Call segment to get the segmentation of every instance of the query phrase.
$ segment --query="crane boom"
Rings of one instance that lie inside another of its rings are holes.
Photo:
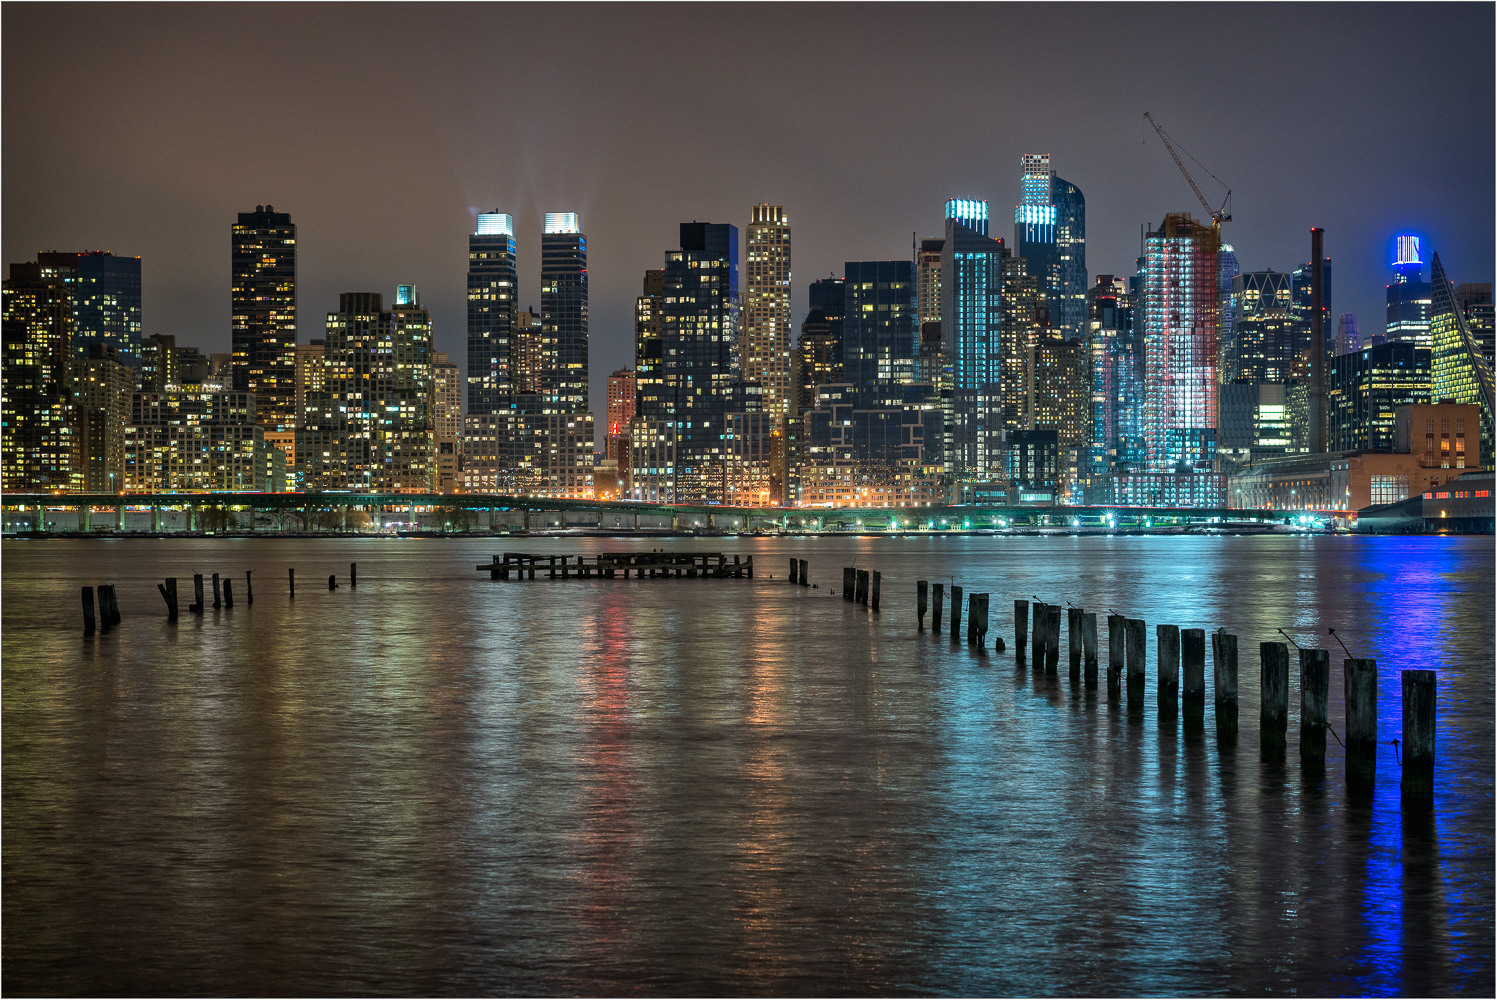
[[[1222,209],[1213,210],[1211,206],[1178,155],[1163,129],[1152,117],[1150,113],[1145,112],[1144,116],[1154,128],[1180,171],[1185,178],[1206,212],[1217,224],[1226,221],[1231,221],[1231,216],[1223,212],[1230,197],[1231,191],[1228,189],[1227,198],[1223,203]]]

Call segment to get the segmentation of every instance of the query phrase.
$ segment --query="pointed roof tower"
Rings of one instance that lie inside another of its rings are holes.
[[[1431,397],[1434,402],[1446,401],[1480,405],[1482,414],[1483,454],[1492,454],[1494,402],[1494,376],[1492,368],[1486,362],[1455,296],[1437,252],[1431,262],[1431,312],[1430,327],[1432,346],[1431,381]]]

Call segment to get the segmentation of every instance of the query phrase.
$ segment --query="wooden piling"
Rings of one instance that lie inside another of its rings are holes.
[[[802,558],[799,562],[799,584],[802,586],[809,586],[808,561]]]
[[[328,587],[329,591],[337,589],[336,577],[335,574],[330,574],[328,578]]]
[[[932,629],[933,633],[939,633],[941,629],[944,591],[944,585],[940,582],[932,584]]]
[[[924,631],[924,620],[928,610],[928,580],[917,580],[917,630]]]
[[[1127,683],[1127,699],[1130,709],[1142,707],[1145,686],[1146,622],[1140,619],[1126,619],[1125,632]]]
[[[356,588],[357,584],[357,562],[350,562],[350,588]]]
[[[1014,607],[1015,647],[1017,659],[1023,660],[1025,653],[1025,646],[1028,639],[1029,602],[1025,600],[1014,600]]]
[[[1057,674],[1060,643],[1062,608],[1058,605],[1047,605],[1048,622],[1045,661],[1045,673],[1050,674]]]
[[[1212,634],[1214,681],[1214,702],[1218,736],[1235,737],[1238,725],[1238,685],[1237,636],[1219,630]]]
[[[1433,775],[1436,734],[1436,671],[1429,669],[1409,669],[1401,671],[1402,703],[1402,772],[1401,791],[1405,803],[1427,804],[1433,797]]]
[[[855,576],[856,570],[852,567],[845,567],[843,571],[843,599],[849,601],[854,601],[855,581]]]
[[[1093,691],[1098,685],[1097,617],[1095,613],[1085,613],[1082,618],[1082,637],[1084,676],[1084,687]]]
[[[972,623],[972,632],[975,638],[975,644],[980,653],[985,651],[985,636],[988,630],[988,617],[990,598],[990,593],[973,595],[974,601],[971,613]],[[1001,644],[1001,639],[995,641]]]
[[[1156,700],[1160,720],[1173,720],[1177,717],[1180,685],[1180,631],[1177,626],[1161,624],[1156,626],[1157,689]]]
[[[1108,616],[1109,642],[1109,663],[1107,675],[1107,686],[1109,702],[1120,700],[1122,689],[1122,679],[1125,667],[1126,632],[1126,620],[1124,616],[1113,614]]]
[[[222,605],[220,578],[219,573],[212,573],[212,589],[214,597],[214,608],[219,609]]]
[[[84,585],[81,589],[81,596],[83,612],[84,630],[84,635],[92,635],[96,630],[95,601],[94,587]]]
[[[1261,676],[1260,739],[1265,746],[1283,749],[1287,738],[1287,723],[1289,672],[1287,643],[1279,642],[1262,642],[1260,646]]]
[[[178,616],[174,598],[166,583],[158,583],[158,590],[167,606],[168,616],[169,622],[175,622]]]
[[[294,599],[295,593],[295,572],[294,568],[288,568],[289,597]]]
[[[1346,771],[1349,782],[1370,783],[1375,776],[1377,729],[1377,668],[1375,658],[1349,658],[1344,660],[1343,667],[1345,710]]]
[[[253,601],[252,575],[252,571],[246,570],[246,588],[247,592],[246,603],[252,605]]]
[[[1081,627],[1082,610],[1077,608],[1068,608],[1066,613],[1068,634],[1068,662],[1071,682],[1076,684],[1080,679],[1080,671],[1082,654]]]
[[[1200,726],[1204,720],[1205,688],[1204,674],[1205,660],[1205,629],[1194,628],[1181,630],[1182,666],[1182,713],[1184,721],[1190,725]]]
[[[956,643],[960,642],[963,608],[962,604],[963,588],[953,584],[951,588],[950,641]]]
[[[197,614],[202,614],[204,610],[204,596],[203,575],[200,573],[194,573],[194,604],[190,606],[189,610]]]
[[[878,613],[880,608],[881,574],[879,571],[873,571],[871,577],[871,610]]]
[[[1300,753],[1302,759],[1324,761],[1328,720],[1329,652],[1324,649],[1299,649],[1301,704]]]
[[[227,608],[233,608],[232,583],[232,579],[225,579],[223,582],[223,590],[224,606]]]
[[[967,643],[968,647],[976,645],[978,622],[978,608],[980,595],[973,593],[968,597],[967,632]]]
[[[790,572],[789,575],[789,583],[795,585],[799,583],[798,568],[798,560],[792,557],[789,561]]]
[[[1042,602],[1037,601],[1032,605],[1033,617],[1033,627],[1031,633],[1031,657],[1037,669],[1043,670],[1045,661],[1046,639],[1048,624],[1047,605]]]

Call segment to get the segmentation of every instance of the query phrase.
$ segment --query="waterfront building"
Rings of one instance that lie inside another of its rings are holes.
[[[1211,472],[1156,472],[1128,471],[1112,473],[1098,477],[1087,488],[1087,500],[1094,505],[1216,509],[1225,506],[1228,493],[1226,474]]]
[[[1410,340],[1365,347],[1356,352],[1331,358],[1327,396],[1328,436],[1332,450],[1341,451],[1390,449],[1394,446],[1395,414],[1397,407],[1413,403],[1425,403],[1430,401],[1430,351],[1418,347]]]
[[[141,258],[116,256],[107,251],[63,252],[47,251],[38,254],[38,263],[62,276],[71,289],[74,321],[73,353],[76,358],[88,358],[93,344],[108,345],[118,362],[135,369],[139,368],[141,339]]]
[[[1063,472],[1062,449],[1059,430],[1054,426],[1015,431],[1011,439],[1012,481],[1014,492],[1013,501],[1020,504],[1055,504],[1063,490],[1061,483]]]
[[[1008,253],[1003,241],[988,237],[988,205],[981,201],[954,199],[947,202],[941,273],[941,332],[944,352],[951,360],[950,443],[944,464],[948,474],[961,482],[984,482],[1004,476],[1004,445],[1003,346],[1000,337],[1004,287],[1002,263]]]
[[[1431,302],[1430,331],[1432,347],[1431,362],[1431,397],[1432,401],[1471,404],[1479,407],[1484,449],[1490,454],[1494,443],[1494,373],[1471,329],[1466,315],[1456,298],[1453,284],[1448,279],[1437,252],[1431,259]]]
[[[462,458],[464,403],[461,368],[451,361],[447,353],[433,351],[432,356],[432,393],[433,437],[436,491],[444,494],[460,492],[462,485]]]
[[[164,492],[216,490],[280,492],[287,488],[285,454],[265,443],[263,427],[256,423],[256,405],[248,393],[230,389],[174,388],[134,393],[124,439],[125,486],[131,492]]]
[[[541,269],[541,322],[544,357],[540,391],[544,412],[582,414],[589,409],[589,344],[587,243],[576,212],[545,213],[542,240]]]
[[[3,445],[3,489],[8,492],[75,490],[81,478],[76,451],[77,421],[70,385],[73,330],[73,295],[64,275],[37,262],[13,263],[3,286]]]
[[[1423,264],[1420,254],[1419,237],[1411,235],[1399,235],[1395,241],[1396,252],[1393,267],[1393,281],[1387,286],[1385,342],[1408,341],[1423,349],[1432,349],[1430,334],[1431,285],[1423,280]]]
[[[232,386],[237,391],[250,393],[258,409],[256,419],[265,429],[282,432],[294,431],[298,416],[295,412],[296,280],[296,230],[289,213],[277,212],[267,204],[250,213],[239,213],[231,231]]]
[[[517,316],[517,259],[512,216],[495,211],[479,214],[475,230],[468,241],[467,302],[467,413],[486,414],[507,409],[515,389],[514,357]]]
[[[1203,225],[1185,213],[1169,213],[1159,228],[1146,234],[1144,276],[1140,307],[1144,330],[1146,392],[1145,399],[1145,439],[1148,469],[1166,473],[1180,468],[1211,469],[1215,460],[1218,392],[1216,364],[1219,311],[1218,227]]]
[[[136,390],[136,370],[118,359],[114,346],[106,341],[97,340],[89,345],[88,356],[71,361],[70,384],[76,413],[76,482],[81,491],[92,493],[118,493],[125,489],[125,431],[131,417],[132,398]]]
[[[1396,407],[1393,451],[1414,455],[1423,469],[1463,470],[1484,468],[1483,457],[1492,455],[1484,449],[1480,434],[1482,412],[1478,405],[1440,402],[1403,404]]]
[[[915,405],[861,406],[858,388],[846,382],[821,386],[815,408],[804,414],[804,458],[800,470],[800,506],[913,506],[944,502],[940,448],[943,417],[939,410]]]
[[[1041,295],[1039,281],[1029,272],[1027,259],[1005,255],[1000,260],[1000,277],[999,338],[1001,357],[1001,406],[1002,434],[1008,439],[1015,431],[1032,428],[1032,410],[1034,354],[1042,330],[1048,328],[1049,313]]]
[[[1356,315],[1352,313],[1341,313],[1338,320],[1334,356],[1341,356],[1358,352],[1361,348],[1361,340],[1357,323]]]
[[[741,364],[744,380],[763,386],[765,411],[774,421],[782,422],[792,415],[791,356],[791,227],[782,207],[764,204],[751,207],[751,222],[745,230],[744,289],[741,341]]]

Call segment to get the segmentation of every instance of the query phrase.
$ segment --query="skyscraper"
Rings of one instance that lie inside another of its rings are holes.
[[[900,386],[913,382],[916,352],[914,276],[912,263],[907,260],[846,262],[844,274],[844,303],[842,325],[842,377],[856,388],[863,406],[896,405],[904,397]]]
[[[1385,339],[1390,342],[1410,342],[1424,349],[1431,349],[1430,326],[1431,285],[1423,280],[1423,269],[1418,236],[1404,234],[1395,239],[1396,252],[1393,267],[1393,281],[1387,286]]]
[[[72,290],[74,321],[74,356],[80,358],[89,357],[92,344],[104,344],[113,349],[118,362],[138,369],[141,334],[141,259],[137,257],[120,257],[106,251],[76,252],[45,252],[38,254],[38,262],[64,276]]]
[[[1013,255],[1027,260],[1027,272],[1035,278],[1042,304],[1048,309],[1050,326],[1058,331],[1064,340],[1084,336],[1087,322],[1086,296],[1088,292],[1085,247],[1085,199],[1079,187],[1054,175],[1049,154],[1024,154],[1021,161],[1021,202],[1015,207]]]
[[[1008,255],[1002,240],[989,238],[987,202],[956,199],[947,202],[941,274],[941,329],[945,350],[952,361],[951,454],[947,456],[948,471],[960,481],[984,482],[1002,474],[1004,445],[1002,348],[1000,337],[1001,260]]]
[[[1497,331],[1494,327],[1494,310],[1493,287],[1491,282],[1476,283],[1461,283],[1455,287],[1455,296],[1458,306],[1466,318],[1468,327],[1489,367],[1497,363]]]
[[[1361,340],[1357,324],[1356,314],[1351,313],[1341,313],[1338,320],[1335,345],[1335,356],[1339,356],[1358,352],[1361,348]]]
[[[661,412],[661,396],[663,381],[660,316],[665,275],[663,268],[645,271],[641,295],[636,300],[635,323],[635,380],[637,396],[636,414],[645,413],[657,414]]]
[[[549,356],[543,383],[544,407],[547,412],[580,413],[589,410],[589,347],[587,246],[576,212],[545,214],[542,241],[541,280],[541,310],[543,337]]]
[[[1454,287],[1447,277],[1437,252],[1431,260],[1431,304],[1430,333],[1433,346],[1431,361],[1431,398],[1434,403],[1448,402],[1477,405],[1480,409],[1483,453],[1491,454],[1494,441],[1494,374],[1471,330],[1465,314],[1456,299]]]
[[[1231,347],[1225,352],[1226,371],[1221,373],[1224,382],[1239,380],[1254,382],[1284,382],[1305,376],[1300,319],[1292,312],[1293,290],[1291,275],[1270,270],[1238,274],[1232,281],[1230,299],[1235,308],[1235,317],[1231,325]]]
[[[1219,313],[1219,229],[1201,224],[1185,213],[1169,213],[1157,230],[1148,233],[1145,244],[1144,281],[1140,304],[1144,330],[1146,390],[1145,399],[1145,436],[1149,471],[1170,472],[1181,466],[1209,470],[1214,463],[1218,409],[1217,348]]]
[[[515,390],[513,360],[517,305],[517,263],[512,216],[496,212],[479,214],[475,233],[469,236],[467,284],[467,407],[469,413],[486,414],[507,408]]]
[[[1369,347],[1331,359],[1327,404],[1330,451],[1341,451],[1374,449],[1393,450],[1395,435],[1395,410],[1399,405],[1430,402],[1430,352],[1411,341],[1400,341]]]
[[[257,422],[268,431],[289,432],[295,429],[296,266],[296,229],[288,213],[278,213],[267,204],[250,213],[240,213],[231,230],[232,382],[235,390],[253,393]]]
[[[1312,306],[1312,261],[1306,263],[1292,272],[1291,281],[1293,292],[1293,311],[1298,322],[1297,335],[1299,339],[1296,352],[1301,359],[1299,369],[1303,377],[1310,379],[1314,347],[1312,340],[1314,321]],[[1332,258],[1323,257],[1323,300],[1321,310],[1321,328],[1323,332],[1324,356],[1328,359],[1334,356],[1335,350],[1332,302]]]
[[[752,206],[750,223],[745,232],[744,299],[742,323],[742,370],[745,381],[763,386],[765,410],[774,421],[782,421],[791,414],[790,351],[791,345],[791,229],[782,207],[764,204]]]
[[[3,489],[8,492],[75,490],[82,481],[76,449],[76,416],[70,387],[73,327],[73,295],[65,276],[37,262],[13,263],[3,287],[3,440],[0,444],[3,468]]]

